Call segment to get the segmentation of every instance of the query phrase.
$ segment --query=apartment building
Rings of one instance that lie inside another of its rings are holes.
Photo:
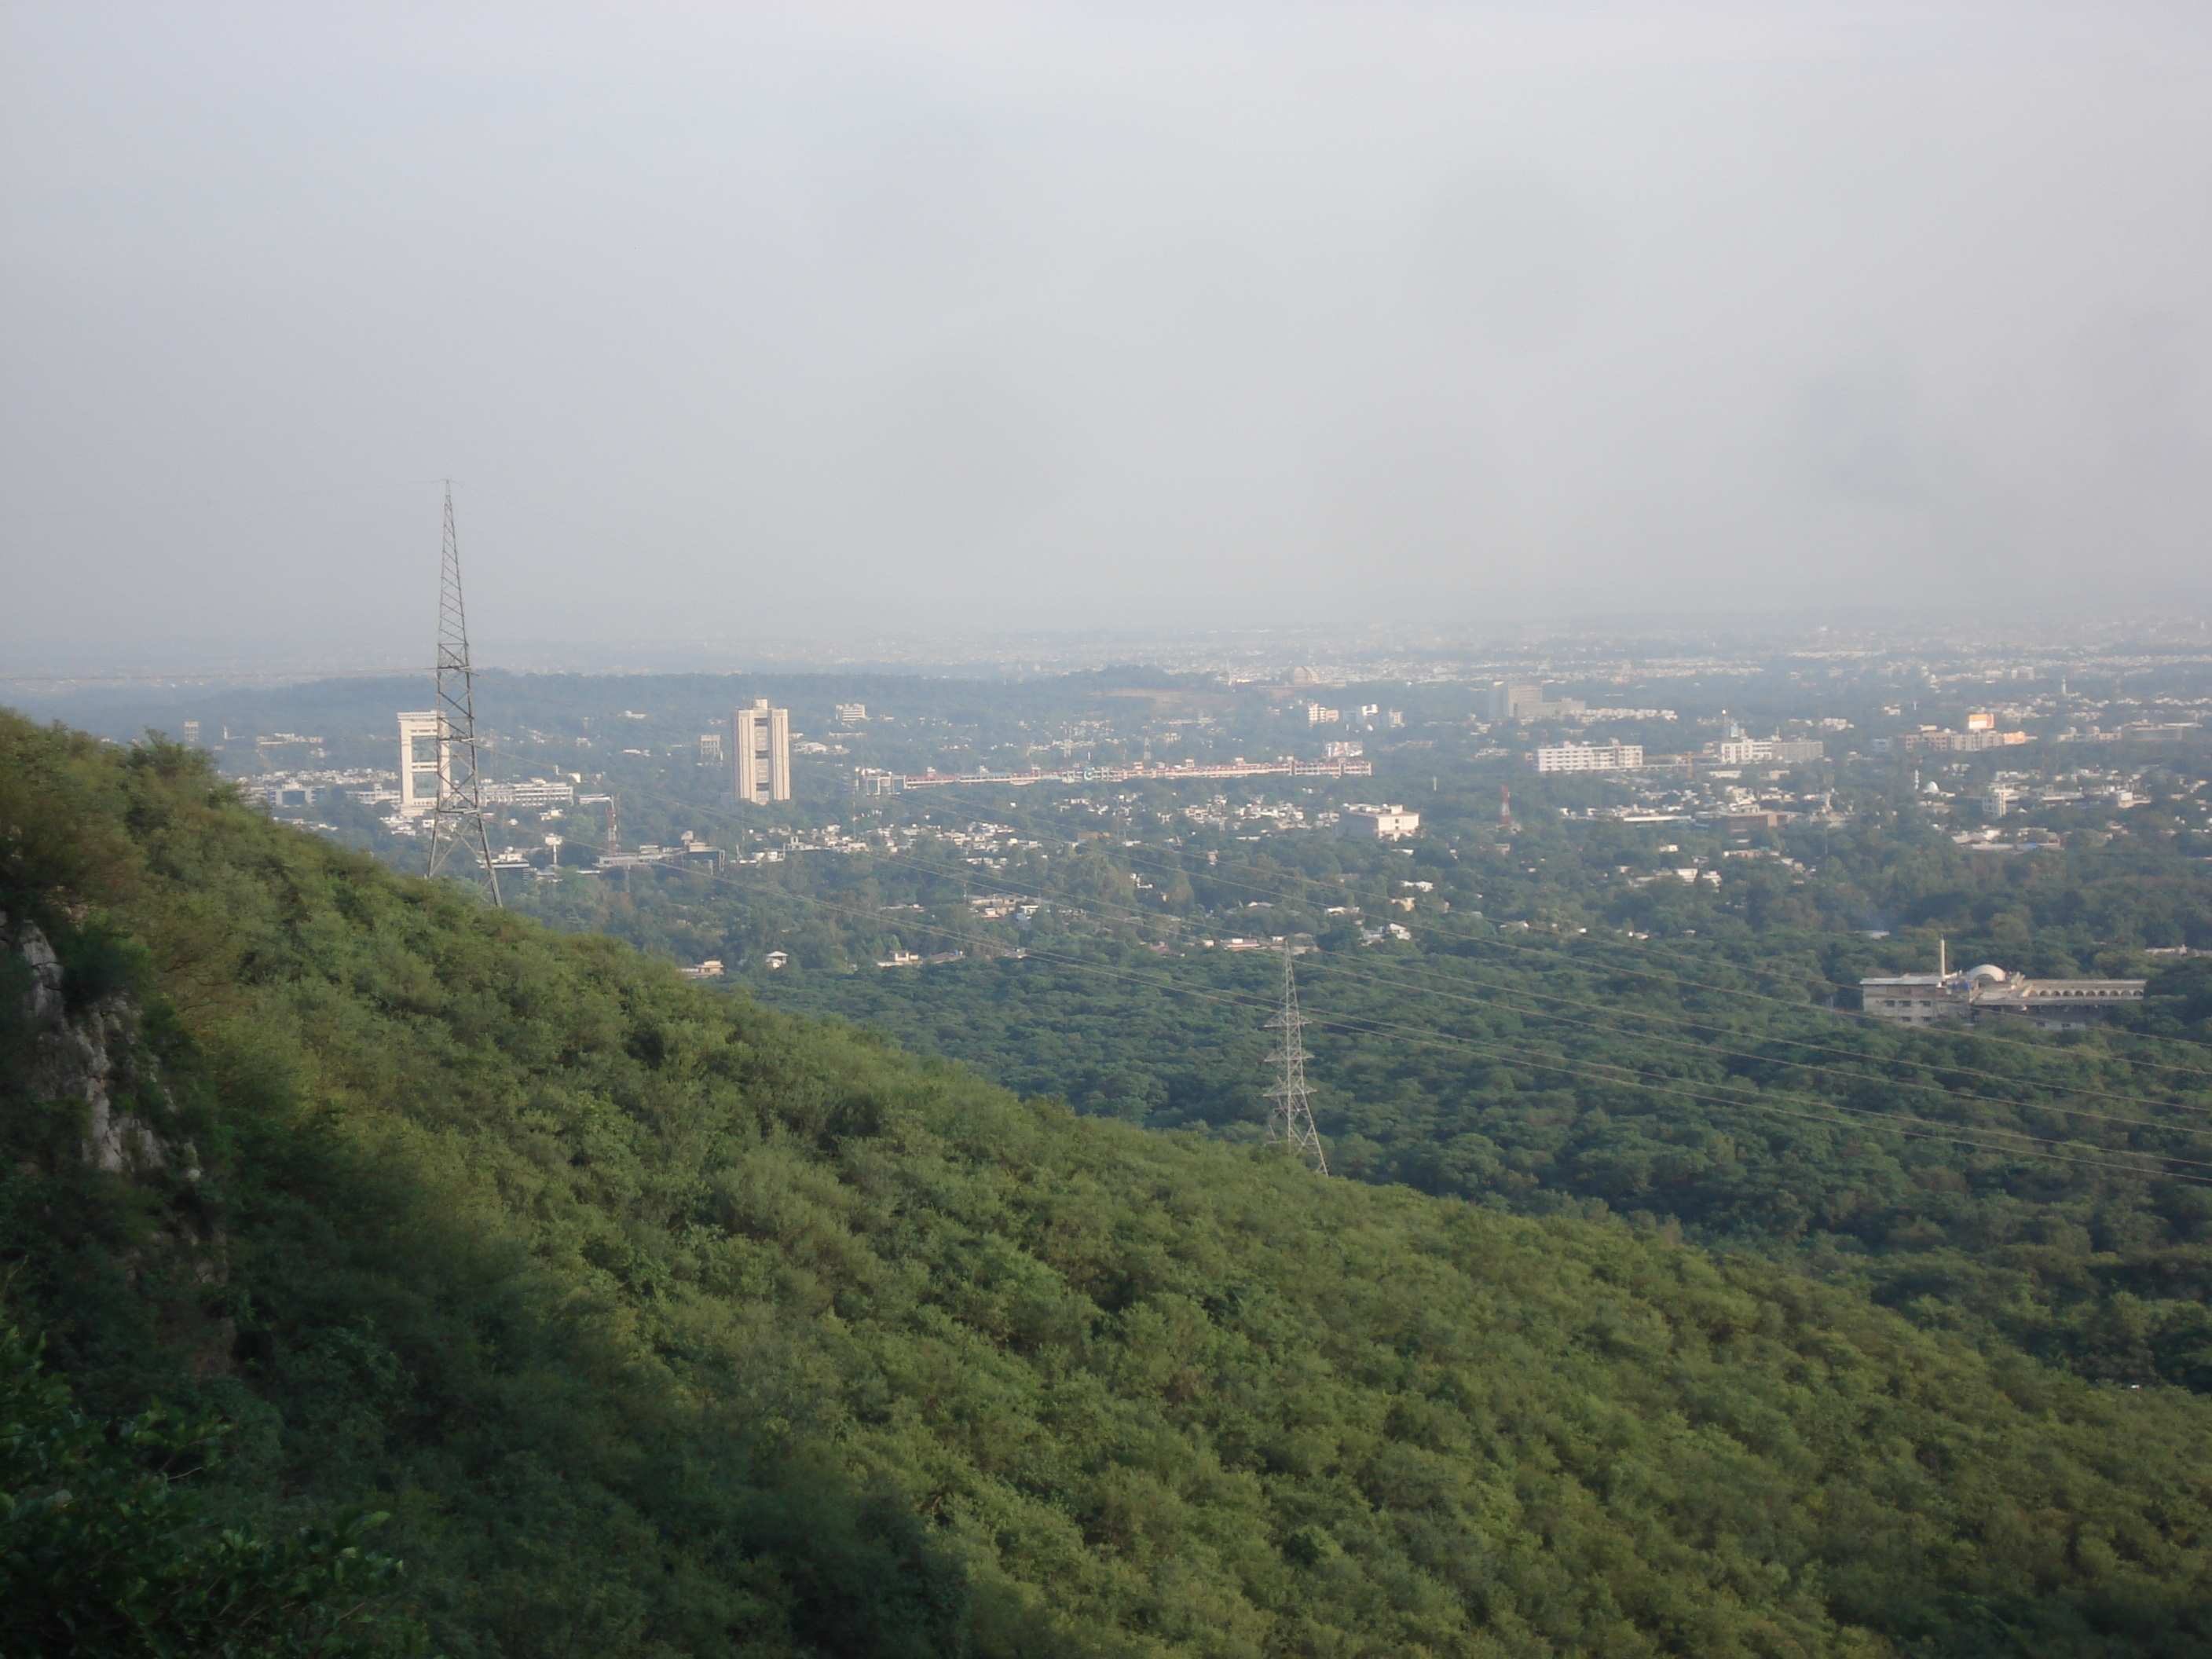
[[[1613,743],[1605,744],[1570,744],[1536,749],[1528,756],[1528,764],[1538,773],[1623,771],[1640,769],[1645,764],[1642,745]]]
[[[787,708],[773,708],[764,696],[748,707],[732,712],[734,796],[738,803],[759,805],[791,799],[789,715]]]

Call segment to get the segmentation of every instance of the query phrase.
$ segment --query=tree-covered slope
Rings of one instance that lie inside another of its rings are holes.
[[[605,939],[561,937],[261,821],[178,749],[116,749],[0,721],[0,1102],[9,1301],[89,1407],[119,1415],[157,1398],[236,1425],[210,1514],[275,1529],[356,1503],[392,1512],[380,1544],[408,1563],[399,1601],[449,1655],[895,1654],[2199,1653],[2209,1648],[2207,1403],[2173,1389],[2104,1389],[1911,1326],[1844,1291],[1607,1225],[1511,1218],[1406,1190],[1315,1179],[1267,1153],[1081,1119],[856,1035],[707,994]]]
[[[2039,1034],[1884,1027],[1815,1005],[1785,975],[1710,957],[1683,969],[1606,941],[1472,935],[1423,946],[1308,954],[1297,959],[1320,1124],[1334,1172],[1539,1214],[1615,1212],[1717,1248],[1755,1250],[1867,1291],[1913,1318],[2122,1385],[2166,1382],[2212,1392],[2212,1086],[2203,1048],[2134,1033]],[[1237,1139],[1257,1136],[1267,1112],[1265,1020],[1279,995],[1279,959],[1214,951],[1162,959],[1139,949],[1096,949],[896,973],[759,975],[759,995],[793,1012],[852,1018],[1021,1092],[1061,1094],[1080,1111]],[[2185,1028],[2194,962],[2154,980],[2143,1024]]]

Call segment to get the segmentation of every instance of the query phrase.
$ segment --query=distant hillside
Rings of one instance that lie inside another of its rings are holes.
[[[1273,1156],[1074,1117],[856,1034],[705,993],[609,940],[559,936],[261,820],[179,748],[118,749],[0,715],[0,1222],[9,1306],[88,1412],[114,1419],[158,1400],[234,1424],[208,1518],[274,1532],[356,1503],[392,1513],[379,1544],[408,1565],[392,1600],[448,1656],[1905,1654],[2193,1655],[2212,1650],[2212,1404],[2174,1389],[2105,1389],[1910,1325],[1845,1291],[1606,1225],[1512,1218],[1402,1189],[1314,1179]]]

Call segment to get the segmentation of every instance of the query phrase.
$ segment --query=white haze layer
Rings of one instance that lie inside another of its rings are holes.
[[[1948,615],[2202,596],[2212,556],[2206,326],[2212,321],[2212,7],[2099,5],[951,6],[23,5],[0,10],[0,643],[15,672],[47,663],[415,659],[427,652],[441,477],[456,477],[480,653],[520,656],[543,641],[757,641],[781,634],[1209,628],[1879,604]]]

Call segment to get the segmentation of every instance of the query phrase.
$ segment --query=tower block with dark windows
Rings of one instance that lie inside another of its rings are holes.
[[[757,805],[791,799],[788,709],[771,707],[767,698],[758,698],[750,708],[737,708],[732,716],[734,793],[737,803]]]

